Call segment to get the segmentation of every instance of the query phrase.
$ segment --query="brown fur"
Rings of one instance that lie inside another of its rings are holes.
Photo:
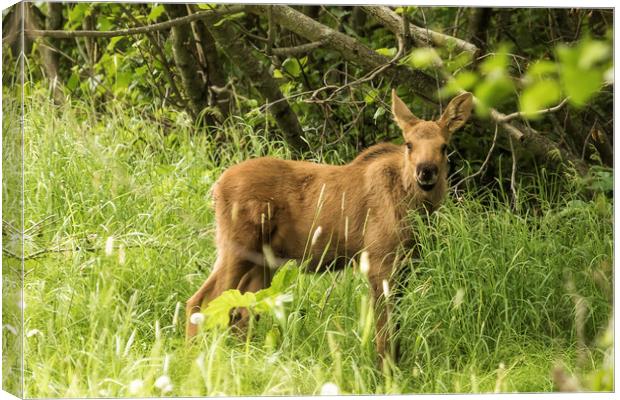
[[[382,144],[372,146],[347,165],[339,166],[276,159],[267,157],[248,160],[230,168],[222,174],[214,189],[217,231],[216,238],[218,257],[212,273],[203,285],[187,302],[187,338],[195,336],[197,327],[189,323],[189,316],[227,289],[236,288],[242,291],[256,291],[269,285],[271,277],[270,269],[262,255],[267,244],[276,259],[310,259],[309,268],[312,272],[336,260],[341,262],[367,250],[370,263],[368,276],[377,309],[377,351],[381,356],[385,355],[388,338],[386,326],[389,303],[383,301],[383,281],[391,282],[398,246],[409,243],[412,233],[404,218],[410,210],[431,211],[437,208],[445,195],[447,184],[447,153],[445,149],[452,132],[464,124],[469,116],[472,105],[470,93],[454,98],[439,121],[423,121],[416,118],[393,91],[392,96],[394,118],[403,131],[406,145]],[[436,166],[435,183],[431,190],[423,190],[420,182],[431,181],[430,173],[425,177],[420,166]],[[320,226],[320,234],[315,233]]]

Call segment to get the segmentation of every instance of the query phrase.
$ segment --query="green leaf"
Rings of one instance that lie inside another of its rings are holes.
[[[520,98],[520,108],[521,112],[525,113],[525,116],[532,119],[540,117],[539,115],[527,115],[537,111],[545,109],[559,101],[561,94],[561,90],[559,84],[553,80],[544,80],[535,83],[524,90]]]
[[[82,21],[83,21],[84,17],[90,14],[90,10],[91,4],[85,2],[83,3],[77,3],[74,7],[69,10],[68,15],[68,20],[69,28],[73,29],[81,25]]]
[[[274,69],[273,72],[273,77],[276,78],[284,78],[283,74],[282,74],[281,70],[277,69]]]
[[[479,107],[476,107],[476,111],[480,116],[486,114],[488,107],[492,107],[498,105],[510,95],[513,91],[513,83],[508,77],[504,75],[496,76],[489,77],[477,85],[474,92],[479,101]]]
[[[603,61],[608,58],[611,52],[610,46],[605,43],[601,41],[587,41],[586,39],[580,49],[580,55],[578,64],[579,68],[585,69],[589,69],[597,63]]]
[[[130,72],[126,71],[119,71],[116,76],[116,80],[114,86],[114,92],[117,93],[117,92],[126,90],[134,79],[134,74]]]
[[[110,30],[114,27],[114,25],[110,19],[104,15],[99,14],[97,18],[97,29],[105,31]]]
[[[240,18],[246,15],[245,14],[244,12],[238,12],[240,13],[236,13],[228,15],[223,18],[217,22],[212,26],[217,27],[223,24],[224,22]]]
[[[72,91],[76,89],[79,83],[79,77],[78,73],[74,71],[71,75],[66,85],[67,88]]]
[[[605,72],[609,66],[605,64],[601,65],[600,63],[609,57],[609,50],[607,45],[602,42],[585,39],[576,46],[572,47],[564,45],[557,47],[557,54],[560,61],[560,79],[565,93],[570,97],[569,101],[575,106],[583,106],[593,95],[599,91],[602,84]]]
[[[396,48],[392,47],[393,48],[380,48],[376,50],[375,51],[379,54],[388,57],[393,57],[396,53]]]
[[[238,289],[231,289],[222,293],[221,295],[209,302],[203,313],[205,316],[205,326],[209,329],[218,328],[226,328],[229,323],[230,311],[235,308],[243,307],[248,308],[252,306],[256,301],[256,295],[251,292],[246,292],[242,295]]]
[[[419,48],[411,51],[409,55],[405,59],[408,64],[417,69],[429,67],[435,65],[441,64],[441,59],[433,48]]]
[[[151,11],[147,17],[149,21],[154,21],[158,19],[163,13],[165,11],[164,7],[161,3],[160,5],[156,5],[152,7]]]
[[[297,59],[293,58],[287,58],[282,64],[282,66],[287,73],[296,78],[300,76],[302,67],[299,63]]]
[[[111,38],[108,44],[107,49],[108,51],[112,51],[115,47],[118,42],[124,38],[125,37],[119,36]]]
[[[217,8],[218,4],[212,3],[214,4],[209,3],[205,3],[203,4],[198,4],[198,8],[205,10],[210,10],[216,8]]]
[[[458,70],[463,68],[467,65],[471,63],[473,55],[468,52],[462,52],[453,58],[445,62],[445,65],[448,70],[453,73]]]
[[[501,44],[497,52],[493,55],[485,59],[480,65],[480,70],[483,74],[488,75],[494,74],[495,75],[502,74],[506,74],[510,61],[508,52],[509,50],[509,46],[505,44]]]
[[[451,80],[441,89],[440,94],[443,97],[448,97],[453,95],[457,93],[462,90],[469,91],[475,85],[479,78],[475,72],[469,71],[463,71],[455,76],[454,80]]]
[[[375,121],[376,124],[376,120],[385,114],[386,110],[384,107],[378,107],[373,116],[373,120]]]
[[[364,98],[364,102],[369,105],[374,103],[378,95],[378,91],[376,90],[371,89],[365,94]]]
[[[529,67],[525,77],[526,80],[539,80],[557,73],[558,72],[558,68],[557,64],[551,61],[547,60],[538,60]]]
[[[290,264],[293,263],[288,263],[278,269],[272,280],[270,287],[259,291],[255,294],[258,301],[262,300],[268,297],[272,297],[282,293],[287,289],[289,289],[297,279],[300,269]]]

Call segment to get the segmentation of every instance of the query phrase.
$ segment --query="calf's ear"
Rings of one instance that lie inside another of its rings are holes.
[[[409,109],[401,99],[397,95],[395,89],[392,89],[392,113],[395,121],[400,128],[404,130],[408,127],[415,125],[416,123],[420,121]]]
[[[454,98],[453,98],[442,115],[439,121],[439,124],[446,128],[448,135],[447,139],[449,139],[454,132],[463,126],[470,116],[473,106],[473,97],[471,93],[464,93]]]

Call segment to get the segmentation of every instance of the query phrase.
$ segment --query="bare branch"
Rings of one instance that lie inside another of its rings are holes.
[[[433,31],[429,29],[420,27],[410,23],[406,24],[401,17],[388,7],[384,6],[362,6],[363,9],[378,20],[395,34],[401,34],[404,25],[409,25],[410,34],[414,41],[419,46],[427,46],[429,42],[439,47],[445,47],[453,43],[457,49],[471,53],[475,55],[479,50],[475,45],[458,38]]]
[[[436,80],[420,70],[413,70],[405,66],[393,63],[386,57],[369,48],[354,38],[331,28],[287,6],[273,5],[272,10],[273,21],[283,27],[310,41],[324,41],[326,46],[341,53],[344,58],[355,63],[365,69],[371,71],[387,66],[379,71],[385,73],[397,83],[405,84],[416,92],[422,98],[432,103],[438,102],[434,96]],[[268,11],[268,5],[247,5],[246,10],[253,13],[266,16]]]
[[[568,97],[563,100],[557,105],[553,107],[528,113],[522,112],[516,112],[503,116],[499,122],[508,122],[515,118],[533,116],[537,116],[558,111],[568,102],[569,98]]]
[[[274,55],[283,56],[292,56],[305,54],[315,49],[324,45],[326,41],[322,40],[306,43],[298,46],[290,47],[273,48],[270,52]]]

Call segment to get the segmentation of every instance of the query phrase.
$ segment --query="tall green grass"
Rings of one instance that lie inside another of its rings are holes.
[[[106,113],[97,113],[84,103],[73,102],[57,108],[36,92],[31,96],[26,109],[25,180],[26,254],[48,251],[26,262],[25,393],[28,397],[251,395],[316,394],[337,386],[339,393],[366,393],[552,391],[551,368],[560,361],[570,370],[589,371],[600,367],[603,355],[595,349],[597,338],[607,325],[611,310],[612,206],[603,195],[593,202],[553,190],[543,178],[536,185],[520,186],[519,198],[525,203],[514,213],[509,201],[492,193],[468,192],[458,198],[453,196],[427,221],[412,214],[419,245],[403,263],[404,278],[395,316],[399,321],[402,359],[388,370],[378,370],[371,335],[372,322],[365,276],[352,271],[300,276],[290,291],[294,300],[287,304],[283,321],[266,314],[255,324],[252,336],[245,340],[227,331],[204,332],[194,346],[184,345],[184,302],[207,276],[215,260],[213,210],[209,195],[211,186],[226,167],[254,156],[291,157],[284,144],[267,140],[261,131],[234,119],[218,132],[220,143],[200,133],[181,115],[168,130],[156,110],[134,110],[111,105]],[[575,295],[584,299],[587,309],[585,323],[575,324]],[[342,151],[316,160],[343,164]],[[536,199],[537,214],[528,211],[530,199]],[[583,336],[588,347],[585,352],[576,345]]]

